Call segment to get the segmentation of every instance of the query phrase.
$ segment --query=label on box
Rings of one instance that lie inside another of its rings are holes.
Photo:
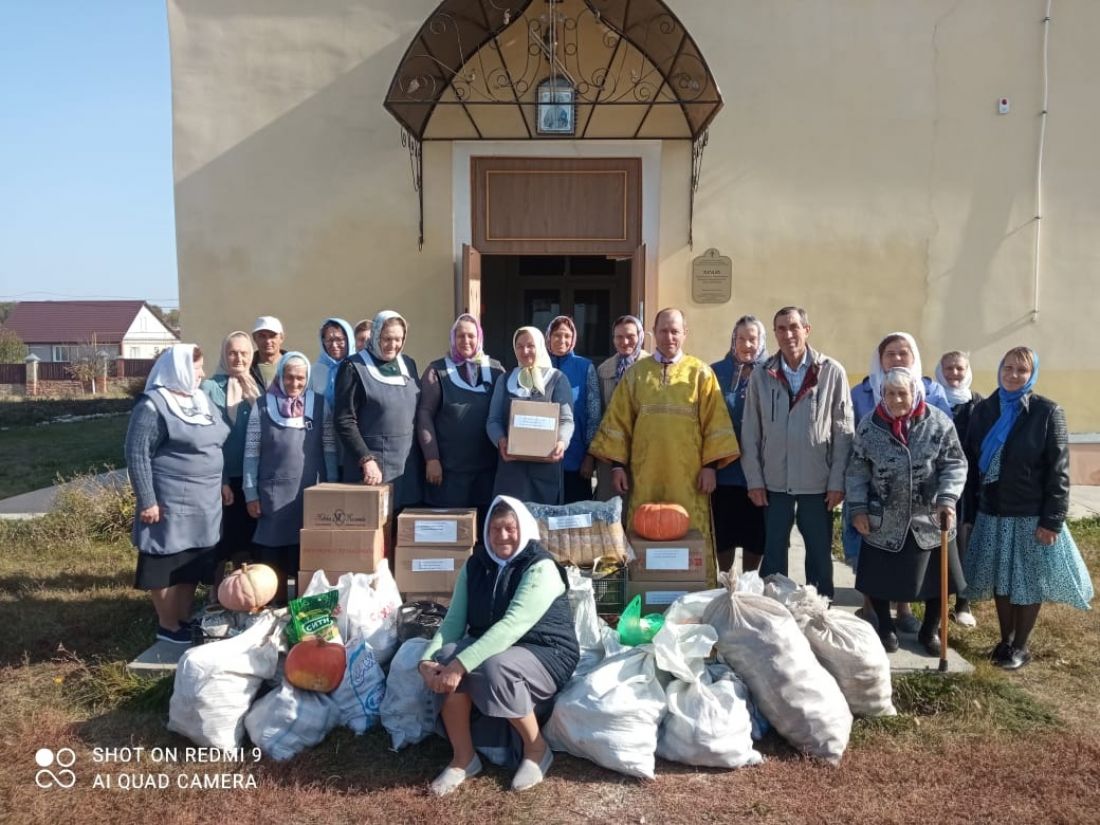
[[[513,422],[513,426],[517,428],[524,429],[546,431],[556,431],[558,423],[554,418],[549,417],[526,415],[521,414],[514,417]]]
[[[415,520],[414,525],[414,542],[421,544],[435,544],[456,543],[458,539],[458,523],[454,520]]]
[[[549,529],[554,531],[558,530],[576,528],[591,528],[593,523],[591,513],[580,514],[567,516],[549,517],[547,521]]]
[[[645,554],[646,562],[645,566],[647,570],[669,570],[686,571],[690,569],[689,554],[689,548],[667,548],[663,547],[657,548],[652,547],[647,549]]]
[[[682,590],[668,591],[650,591],[645,593],[643,597],[645,605],[666,606],[671,605],[675,600],[685,595],[690,591]]]
[[[453,572],[455,569],[455,561],[452,557],[442,559],[415,559],[411,560],[411,569],[413,573],[424,572]]]

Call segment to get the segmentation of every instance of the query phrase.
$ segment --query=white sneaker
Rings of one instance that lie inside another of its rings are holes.
[[[430,792],[436,796],[445,796],[456,790],[465,780],[474,776],[482,771],[482,763],[476,753],[473,759],[465,769],[448,767],[441,772],[430,784]]]
[[[976,627],[976,619],[972,613],[968,610],[953,612],[952,617],[957,624],[961,627],[970,628]]]
[[[533,787],[542,782],[554,759],[552,751],[548,744],[546,750],[538,764],[528,759],[523,760],[514,777],[511,787],[512,791],[523,791]]]

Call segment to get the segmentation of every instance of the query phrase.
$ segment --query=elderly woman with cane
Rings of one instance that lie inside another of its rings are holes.
[[[941,521],[948,530],[948,592],[960,592],[965,586],[954,537],[955,508],[966,483],[967,464],[950,416],[924,402],[922,380],[903,367],[887,370],[882,380],[882,401],[857,426],[846,476],[846,495],[852,515],[852,524],[861,536],[856,588],[870,598],[877,617],[879,636],[887,652],[897,651],[899,644],[889,602],[925,601],[925,614],[917,638],[930,655],[941,656],[941,644],[936,625],[940,614],[941,572]]]
[[[539,543],[537,521],[519,500],[498,495],[490,510],[483,538],[459,574],[446,618],[424,653],[419,666],[422,678],[429,688],[444,697],[441,715],[454,755],[448,766],[431,784],[432,793],[445,796],[482,769],[471,729],[471,713],[475,708],[482,716],[506,722],[521,742],[522,756],[511,789],[523,791],[543,781],[554,757],[540,731],[537,716],[570,679],[580,657],[567,594],[568,580],[564,570]]]

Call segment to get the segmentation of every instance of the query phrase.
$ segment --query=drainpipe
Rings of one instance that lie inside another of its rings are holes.
[[[1040,125],[1036,169],[1035,200],[1035,231],[1033,273],[1033,305],[1030,315],[1030,320],[1033,324],[1038,321],[1040,305],[1041,261],[1042,242],[1043,196],[1043,165],[1045,150],[1045,140],[1048,112],[1049,88],[1049,41],[1052,5],[1053,0],[1047,0],[1045,15],[1042,22],[1043,28],[1042,61],[1042,100],[1040,114]]]

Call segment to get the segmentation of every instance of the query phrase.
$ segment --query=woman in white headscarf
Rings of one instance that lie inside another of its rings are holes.
[[[190,617],[196,584],[212,581],[216,544],[220,536],[222,512],[223,445],[230,429],[198,386],[204,376],[202,351],[194,344],[177,344],[161,353],[147,379],[145,391],[132,410],[125,445],[128,474],[137,500],[132,539],[138,553],[134,588],[149,591],[159,620],[156,639],[176,644],[189,644],[191,639]]]
[[[499,456],[494,495],[509,495],[523,501],[555,505],[563,502],[563,479],[561,462],[573,433],[572,391],[567,377],[552,366],[542,333],[534,327],[520,327],[513,336],[513,344],[518,366],[495,386],[486,427],[488,437],[498,450]],[[507,452],[512,400],[555,403],[559,405],[559,424],[555,446],[543,461],[513,457]]]
[[[431,784],[432,793],[445,796],[483,769],[477,750],[487,752],[496,762],[518,768],[511,789],[522,792],[542,781],[553,760],[552,752],[540,732],[539,717],[549,712],[551,700],[571,678],[580,656],[567,595],[568,581],[565,571],[540,544],[537,522],[524,505],[514,498],[499,495],[492,503],[482,539],[459,574],[445,620],[422,655],[419,672],[428,688],[444,696],[441,715],[454,753],[450,764]],[[471,730],[471,711],[475,708],[492,724]]]
[[[415,361],[403,353],[407,338],[408,323],[400,314],[386,309],[375,316],[367,348],[346,359],[339,367],[336,380],[334,421],[342,456],[342,479],[351,482],[358,480],[367,485],[392,484],[395,511],[419,503],[421,499],[422,460],[416,438],[415,418],[420,394],[420,381]]]
[[[249,371],[255,348],[251,336],[245,331],[233,331],[224,338],[217,374],[201,382],[201,388],[229,428],[229,435],[223,446],[222,500],[223,504],[222,534],[218,543],[214,580],[215,585],[220,581],[226,560],[237,563],[248,559],[256,521],[248,515],[242,487],[244,450],[248,425],[255,401],[262,392]]]

